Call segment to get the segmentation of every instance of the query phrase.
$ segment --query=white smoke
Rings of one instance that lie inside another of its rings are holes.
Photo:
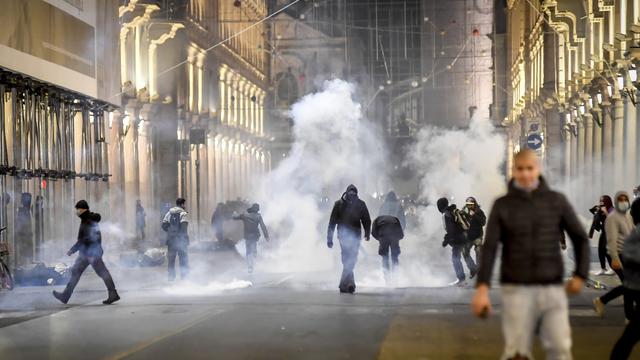
[[[304,97],[291,108],[290,115],[294,122],[293,143],[290,156],[282,161],[264,180],[258,197],[263,205],[265,221],[274,234],[277,242],[265,261],[275,271],[309,271],[333,268],[335,255],[340,251],[338,245],[331,251],[326,248],[326,228],[331,207],[351,182],[357,186],[361,197],[374,192],[384,177],[385,152],[382,137],[373,124],[363,118],[361,106],[354,98],[355,86],[342,80],[325,81],[321,91]],[[325,195],[332,201],[321,209],[318,201]]]

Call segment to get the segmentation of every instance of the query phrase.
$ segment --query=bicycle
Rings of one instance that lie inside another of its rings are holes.
[[[7,242],[0,242],[0,288],[8,289],[9,290],[13,290],[15,283],[12,274],[8,265],[4,262],[3,258],[9,254],[9,250]],[[0,229],[0,234],[8,228],[4,227]]]

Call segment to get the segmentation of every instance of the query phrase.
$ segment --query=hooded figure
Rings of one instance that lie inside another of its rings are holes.
[[[255,263],[255,259],[257,256],[257,243],[260,237],[260,231],[261,229],[266,241],[269,241],[269,235],[260,213],[259,214],[260,208],[259,204],[255,203],[249,208],[248,208],[246,213],[233,215],[233,220],[242,220],[244,227],[244,235],[246,250],[246,257],[249,274],[253,272]]]
[[[371,225],[370,215],[365,202],[358,198],[358,189],[353,185],[349,185],[339,200],[335,202],[330,216],[327,234],[327,247],[333,248],[333,236],[336,226],[338,230],[338,238],[341,248],[341,257],[343,268],[339,288],[341,293],[354,293],[356,288],[353,271],[357,262],[357,257],[362,235],[362,228],[364,228],[365,235],[365,240],[369,241]]]
[[[400,249],[399,242],[404,236],[402,225],[400,221],[397,217],[388,215],[380,215],[374,221],[372,227],[372,236],[379,241],[379,254],[382,258],[383,271],[386,279],[388,277],[389,273],[392,269],[389,263],[389,254],[391,254],[391,262],[394,270],[399,264]]]
[[[144,241],[145,239],[146,216],[146,212],[142,205],[141,200],[136,200],[136,214],[135,212],[136,219],[136,230],[138,237],[138,241]],[[141,250],[143,249],[138,249]]]
[[[88,203],[84,200],[79,200],[75,207],[77,214],[81,220],[76,243],[71,248],[66,254],[70,256],[79,251],[79,255],[71,270],[71,277],[65,289],[62,293],[53,290],[54,297],[66,304],[71,296],[82,274],[90,264],[96,273],[104,282],[108,291],[108,298],[102,304],[110,304],[119,300],[120,298],[117,292],[112,278],[102,259],[103,251],[101,244],[102,239],[99,224],[101,220],[101,214],[90,212]]]
[[[476,264],[479,264],[480,252],[483,241],[484,229],[487,218],[477,201],[474,197],[468,197],[462,212],[467,218],[469,222],[469,228],[467,232],[467,244],[465,248],[465,252],[470,253],[471,249],[474,248],[476,256]]]
[[[406,220],[404,208],[403,208],[394,191],[390,191],[387,195],[382,205],[379,210],[378,216],[382,216],[386,215],[395,217],[399,220],[402,227],[404,230],[406,227]]]
[[[185,208],[186,200],[179,197],[176,201],[176,206],[172,208],[166,213],[162,223],[162,228],[167,234],[167,240],[166,244],[168,248],[167,254],[168,264],[168,275],[169,281],[173,281],[176,277],[175,268],[175,263],[176,257],[178,257],[181,270],[181,276],[184,280],[189,273],[188,256],[188,247],[189,243],[188,230],[188,214]]]
[[[443,221],[445,232],[444,239],[442,244],[443,248],[450,244],[452,248],[452,264],[458,280],[452,284],[457,285],[464,285],[466,277],[461,259],[463,256],[470,273],[470,278],[473,278],[477,272],[477,266],[470,254],[465,248],[468,242],[467,237],[463,228],[456,220],[456,216],[461,214],[454,203],[450,205],[447,198],[440,198],[437,202],[438,209],[443,215]]]
[[[226,211],[224,203],[218,203],[212,215],[211,220],[211,225],[213,229],[215,236],[217,240],[220,244],[224,241],[224,237],[223,226],[226,216]]]
[[[611,268],[615,271],[623,284],[625,279],[622,268],[624,264],[624,259],[621,255],[625,242],[634,227],[632,219],[629,213],[630,205],[630,198],[627,192],[621,191],[615,194],[614,203],[614,210],[607,216],[604,226],[607,238],[607,250]],[[593,302],[595,310],[601,317],[603,315],[605,305],[614,299],[624,295],[624,286],[620,285],[612,289],[604,295],[597,298]],[[629,321],[634,311],[632,307],[633,303],[625,301],[624,306],[625,316]]]

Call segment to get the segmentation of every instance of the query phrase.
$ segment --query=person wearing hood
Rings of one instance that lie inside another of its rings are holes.
[[[211,225],[215,235],[216,239],[220,245],[224,240],[224,234],[223,227],[226,216],[226,206],[222,203],[218,203],[212,215],[211,220]]]
[[[628,359],[634,347],[640,340],[640,199],[635,199],[631,206],[630,214],[635,227],[628,236],[623,246],[622,253],[624,260],[624,267],[623,271],[624,277],[624,298],[625,304],[629,304],[630,313],[628,317],[629,321],[622,335],[613,348],[610,359]]]
[[[497,199],[494,204],[487,223],[486,233],[472,306],[474,314],[485,319],[491,312],[489,289],[499,245],[502,245],[500,273],[504,346],[503,359],[532,359],[532,346],[534,337],[537,333],[548,359],[571,359],[571,333],[567,295],[575,295],[581,291],[589,274],[590,248],[587,234],[569,202],[564,195],[549,188],[540,171],[540,159],[535,151],[528,149],[515,154],[513,164],[513,178],[510,182],[507,194]],[[575,269],[570,280],[563,287],[565,272],[560,245],[561,231],[567,232],[572,243],[575,256]]]
[[[379,210],[378,216],[391,216],[396,217],[399,221],[401,225],[403,230],[406,228],[406,220],[405,211],[396,194],[394,191],[390,191],[386,196],[384,201]]]
[[[138,252],[142,253],[144,252],[144,248],[143,244],[146,238],[145,234],[146,222],[146,213],[144,208],[140,199],[136,200],[136,213],[135,211],[136,226],[137,248]]]
[[[246,250],[246,259],[249,273],[253,273],[255,261],[257,254],[257,246],[260,236],[260,229],[266,241],[270,240],[268,232],[261,215],[259,212],[260,208],[259,204],[255,203],[249,208],[248,208],[246,213],[238,214],[233,214],[232,218],[235,220],[242,220],[244,227],[244,235]]]
[[[615,195],[614,202],[614,208],[616,209],[607,216],[604,229],[607,237],[607,246],[608,258],[611,267],[616,273],[623,284],[624,278],[623,267],[624,259],[621,253],[625,242],[634,227],[632,218],[629,212],[631,205],[629,195],[626,191],[620,191]],[[598,297],[593,300],[593,305],[596,312],[599,316],[603,316],[605,307],[609,302],[625,294],[623,285],[619,285],[602,296]],[[626,319],[628,320],[631,312],[630,305],[625,302],[624,306]]]
[[[467,238],[468,242],[465,248],[465,253],[470,254],[472,247],[475,251],[476,257],[476,264],[479,264],[479,260],[484,233],[484,227],[486,224],[486,216],[477,201],[474,197],[468,197],[465,202],[465,205],[462,211],[469,221],[469,228],[467,232]]]
[[[341,247],[341,257],[343,269],[339,285],[339,289],[341,293],[354,293],[356,288],[354,276],[354,270],[356,263],[362,235],[362,229],[364,229],[364,236],[366,241],[370,240],[371,220],[367,206],[358,196],[358,189],[353,185],[349,185],[339,201],[335,201],[330,217],[327,234],[327,247],[333,248],[333,237],[336,226],[338,232],[337,236]]]
[[[595,231],[600,232],[598,246],[598,254],[601,270],[595,273],[594,275],[612,275],[615,273],[611,270],[607,269],[606,262],[607,264],[607,239],[605,229],[605,221],[608,215],[614,211],[615,211],[611,197],[607,195],[601,195],[598,206],[595,206],[589,210],[593,215],[593,219],[588,236],[592,239]]]
[[[64,304],[68,302],[82,274],[90,264],[95,272],[104,282],[108,291],[108,298],[102,302],[107,305],[118,301],[120,298],[116,290],[115,285],[110,273],[107,268],[102,259],[103,251],[101,244],[101,232],[99,226],[101,218],[100,214],[91,212],[88,203],[84,200],[79,200],[75,206],[77,216],[81,219],[77,241],[66,254],[70,256],[78,252],[80,252],[71,270],[71,277],[63,292],[53,291],[53,296]]]
[[[176,206],[170,209],[165,215],[162,224],[162,228],[167,234],[167,243],[168,278],[170,282],[176,279],[175,264],[176,257],[178,257],[182,279],[186,278],[189,272],[188,249],[189,242],[188,229],[188,213],[185,209],[186,200],[179,197],[176,201]]]
[[[440,198],[437,202],[437,208],[442,213],[445,232],[444,239],[442,246],[445,247],[449,245],[452,247],[452,262],[457,280],[451,285],[464,285],[466,280],[466,276],[461,259],[463,256],[470,273],[470,278],[475,277],[477,270],[477,266],[469,252],[465,251],[468,241],[465,230],[456,219],[456,215],[460,215],[460,211],[457,209],[455,204],[449,204],[448,198]]]

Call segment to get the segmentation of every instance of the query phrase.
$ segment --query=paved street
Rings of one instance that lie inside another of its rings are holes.
[[[177,282],[169,286],[164,280],[164,268],[122,269],[113,266],[114,275],[121,288],[122,301],[113,306],[103,306],[100,301],[107,295],[95,274],[88,271],[68,306],[60,305],[50,295],[51,287],[28,287],[0,293],[0,353],[3,359],[467,359],[495,359],[500,355],[501,343],[499,317],[495,316],[486,321],[477,320],[469,315],[468,304],[473,289],[447,287],[390,289],[375,287],[361,287],[356,295],[341,295],[325,282],[319,281],[321,274],[258,273],[251,277],[242,272],[242,258],[230,252],[216,255],[215,262],[225,264],[226,272],[215,276],[216,281],[195,283]],[[571,318],[574,334],[574,352],[576,359],[605,359],[624,323],[620,303],[611,304],[604,319],[596,318],[589,305],[595,290],[590,290],[572,301]],[[542,356],[538,347],[535,354]]]

